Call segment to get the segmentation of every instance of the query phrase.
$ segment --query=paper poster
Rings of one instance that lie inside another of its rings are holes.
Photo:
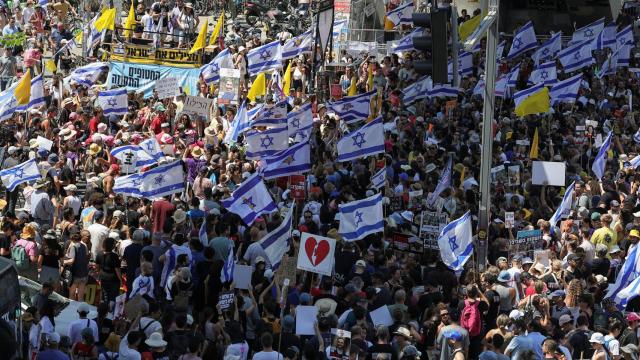
[[[226,105],[231,104],[236,105],[238,102],[238,98],[240,79],[240,70],[236,69],[220,68],[220,87],[217,99],[217,103]]]
[[[292,175],[291,174],[289,184],[290,182],[291,197],[294,199],[304,200],[306,197],[305,193],[305,189],[306,177],[303,175]]]
[[[295,257],[291,257],[286,255],[284,255],[277,270],[276,275],[277,280],[278,284],[283,284],[284,279],[289,279],[290,282],[295,283],[296,278],[297,266],[297,260]]]
[[[516,145],[524,146],[528,146],[530,145],[530,141],[526,139],[522,140],[516,140]]]
[[[409,191],[408,196],[409,194],[408,208],[413,211],[420,211],[422,210],[423,190],[418,190],[416,191]]]
[[[532,165],[532,185],[543,185],[545,184],[553,186],[565,186],[565,174],[566,164],[563,162],[554,162],[534,161]]]
[[[369,313],[373,324],[376,326],[382,325],[387,326],[391,326],[394,322],[389,311],[387,306],[384,305],[379,308],[374,310]]]
[[[520,166],[518,165],[513,165],[508,167],[508,173],[507,171],[508,177],[508,185],[511,186],[519,186],[521,182],[520,177]]]
[[[439,213],[431,211],[423,211],[421,215],[420,229],[419,231],[423,244],[425,250],[439,250],[438,239],[440,233],[444,227],[448,224],[449,220],[445,212]]]
[[[162,78],[156,81],[154,90],[157,94],[158,98],[162,100],[167,98],[171,98],[175,96],[179,95],[179,87],[177,86],[178,80],[174,77],[168,77],[166,78]]]
[[[113,319],[121,318],[124,313],[126,298],[126,293],[120,295],[115,298],[114,313]]]
[[[513,212],[505,212],[505,227],[508,228],[513,228],[515,223],[515,213]]]
[[[595,148],[599,148],[601,147],[603,143],[603,139],[602,134],[598,133],[595,138],[594,145]]]
[[[250,289],[251,285],[252,266],[248,265],[235,265],[233,276],[233,280],[235,284],[235,288],[242,289]]]
[[[335,259],[334,256],[336,243],[335,239],[320,236],[313,234],[303,232],[301,235],[300,246],[300,250],[298,255],[297,268],[303,270],[329,276],[331,277]]]
[[[351,332],[344,330],[335,328],[331,328],[331,342],[329,350],[329,359],[336,360],[347,360],[350,358],[349,356],[351,344]]]
[[[51,149],[53,145],[53,141],[50,140],[41,136],[38,136],[36,140],[37,140],[38,147],[39,149],[43,149],[49,151],[51,151]]]
[[[534,259],[537,259],[538,262],[541,263],[547,268],[551,265],[550,264],[549,254],[547,250],[537,250],[535,251],[534,252]]]
[[[312,306],[298,305],[296,308],[296,335],[315,335],[314,323],[317,319],[318,309],[316,306]]]
[[[331,84],[330,89],[330,94],[332,99],[334,100],[338,100],[342,99],[343,96],[342,87],[340,84]]]
[[[508,182],[508,176],[505,165],[500,165],[495,167],[492,167],[490,171],[493,184],[494,183],[507,184]]]
[[[220,310],[224,311],[228,309],[233,305],[235,298],[235,296],[234,291],[226,291],[228,292],[224,292],[220,293],[219,298],[218,304],[220,305]]]
[[[194,114],[206,117],[208,117],[210,108],[213,104],[213,99],[210,99],[198,96],[186,96],[184,102],[183,113],[190,114]]]
[[[585,122],[585,126],[590,127],[592,127],[594,129],[598,127],[599,123],[597,121],[591,120],[586,120]]]

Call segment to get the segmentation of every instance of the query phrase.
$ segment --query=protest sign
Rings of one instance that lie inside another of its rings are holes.
[[[376,327],[381,325],[386,326],[391,326],[394,322],[390,313],[387,306],[384,305],[374,310],[369,313],[373,324]]]
[[[418,190],[416,191],[411,191],[408,193],[409,197],[408,204],[408,209],[412,210],[413,211],[418,211],[422,210],[423,190]]]
[[[390,205],[391,209],[394,213],[396,211],[400,211],[404,210],[403,202],[403,198],[402,195],[396,195],[398,196],[393,196],[390,201],[391,201]]]
[[[149,65],[111,61],[110,71],[107,80],[107,88],[127,87],[127,91],[133,91],[144,94],[144,98],[149,98],[153,95],[153,91],[156,82],[160,79],[168,77],[176,79],[175,87],[180,88],[187,95],[197,94],[198,90],[198,81],[200,77],[200,68],[192,68],[190,69],[156,65]]]
[[[314,325],[317,320],[318,308],[315,306],[298,305],[295,310],[296,310],[296,335],[315,335]]]
[[[403,251],[421,254],[424,252],[424,244],[422,240],[417,236],[412,234],[398,233],[394,233],[392,237],[391,248],[401,251]]]
[[[250,289],[251,285],[252,266],[248,265],[235,265],[233,276],[233,279],[235,284],[235,288],[242,289]]]
[[[439,234],[449,221],[446,213],[440,213],[429,211],[423,211],[421,215],[420,229],[419,236],[422,240],[423,244],[425,250],[439,250],[438,241]]]
[[[331,345],[329,349],[329,359],[334,360],[346,360],[350,359],[351,336],[350,332],[342,329],[332,328],[331,331]]]
[[[232,291],[226,291],[228,292],[224,292],[220,293],[218,303],[220,307],[220,310],[224,311],[228,309],[233,305],[235,298],[234,292]]]
[[[565,174],[566,164],[563,162],[556,162],[534,161],[532,164],[532,185],[543,185],[545,184],[553,186],[565,186]]]
[[[53,145],[53,141],[41,136],[38,136],[36,139],[38,146],[39,149],[43,149],[49,151],[50,151]]]
[[[301,235],[300,250],[298,255],[297,268],[303,270],[312,272],[328,276],[331,276],[335,259],[334,256],[336,243],[335,239],[320,236],[313,234],[303,232]]]
[[[197,96],[186,96],[184,102],[183,113],[190,114],[194,114],[206,117],[209,115],[209,110],[213,104],[213,99],[206,98]]]
[[[521,181],[520,178],[520,166],[518,165],[513,165],[508,167],[508,185],[511,186],[519,186]]]
[[[220,68],[220,87],[218,96],[217,103],[226,105],[231,104],[236,105],[238,102],[238,97],[240,78],[240,70],[234,69]]]
[[[281,285],[284,281],[284,279],[289,279],[290,281],[295,283],[296,278],[297,264],[297,258],[285,255],[282,259],[279,267],[276,273],[277,283]]]
[[[523,231],[518,231],[516,239],[510,239],[508,248],[509,256],[511,257],[517,254],[519,254],[533,258],[535,251],[542,249],[543,245],[542,234],[541,230],[525,230]]]
[[[523,146],[528,146],[530,145],[530,141],[528,139],[525,139],[521,140],[516,140],[516,145]]]
[[[304,200],[306,196],[305,195],[305,183],[306,179],[304,175],[291,175],[290,178],[290,184],[291,196],[293,199]]]
[[[124,313],[126,298],[126,293],[120,295],[115,298],[114,312],[113,319],[121,318]]]
[[[330,91],[330,93],[332,100],[337,100],[341,99],[343,95],[342,90],[342,88],[340,84],[331,84]]]
[[[505,212],[505,227],[508,228],[512,228],[514,227],[515,219],[515,213],[513,212]]]
[[[179,92],[179,88],[177,85],[177,79],[174,77],[168,77],[162,78],[157,80],[155,84],[155,90],[157,94],[159,99],[171,98],[180,94]]]
[[[505,165],[500,165],[490,169],[492,183],[497,184],[508,184],[508,176]]]

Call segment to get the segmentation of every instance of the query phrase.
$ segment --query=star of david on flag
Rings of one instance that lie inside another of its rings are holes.
[[[35,159],[31,159],[27,161],[10,168],[0,171],[0,177],[4,186],[6,187],[8,191],[12,191],[19,185],[23,183],[36,180],[42,178]]]
[[[340,117],[340,120],[350,124],[365,119],[369,116],[371,108],[371,100],[376,93],[373,89],[372,91],[358,95],[345,97],[339,100],[330,102],[327,105],[327,111],[330,113],[334,113]]]
[[[142,197],[149,198],[156,198],[184,191],[185,187],[184,174],[182,161],[177,160],[171,163],[161,165],[157,167],[140,174],[139,192]]]
[[[517,31],[512,42],[512,45],[507,56],[510,59],[514,58],[525,53],[527,51],[533,49],[537,47],[537,41],[533,23],[529,21]]]
[[[246,225],[250,226],[257,218],[263,214],[268,214],[278,209],[261,178],[256,172],[248,178],[237,188],[229,198],[222,199],[223,206],[229,211],[238,215]]]
[[[337,161],[349,161],[377,154],[385,151],[384,144],[384,131],[381,116],[377,118],[358,129],[344,136],[337,144],[338,154]]]
[[[382,232],[384,228],[383,212],[382,205],[382,195],[379,193],[370,197],[339,205],[340,215],[340,219],[339,232],[345,241],[357,241],[371,234]]]
[[[309,141],[303,141],[277,153],[263,158],[263,162],[265,165],[259,170],[266,181],[272,179],[279,177],[302,174],[311,170],[311,153]]]
[[[275,41],[250,50],[247,54],[247,69],[250,75],[256,75],[262,72],[266,72],[269,70],[282,68],[282,49],[280,41]]]
[[[115,115],[122,115],[127,114],[128,110],[127,92],[126,88],[112,90],[100,91],[98,95],[98,102],[102,108],[104,116]]]
[[[438,238],[438,243],[442,260],[452,271],[458,271],[462,269],[464,265],[472,255],[473,250],[471,214],[467,212],[461,217],[447,224],[442,230]]]
[[[263,131],[251,130],[246,132],[245,137],[245,141],[247,145],[246,152],[246,158],[252,160],[256,160],[262,157],[272,155],[281,150],[287,149],[288,145],[288,129],[283,127],[281,128],[274,128]]]

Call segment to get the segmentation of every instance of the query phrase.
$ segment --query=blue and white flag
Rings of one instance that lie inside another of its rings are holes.
[[[371,183],[374,188],[379,190],[380,189],[385,186],[386,182],[386,180],[387,168],[385,167],[379,171],[371,177]]]
[[[371,100],[376,93],[376,89],[363,94],[357,94],[359,95],[345,97],[340,100],[327,103],[327,112],[334,113],[340,117],[340,120],[350,124],[361,120],[365,120],[370,114]]]
[[[507,76],[500,76],[496,81],[495,85],[495,89],[494,93],[496,97],[505,97],[507,90]],[[485,94],[486,86],[484,78],[481,78],[476,84],[473,90],[473,95],[480,95],[483,99]]]
[[[565,193],[561,202],[559,206],[556,210],[552,216],[549,221],[552,231],[557,225],[558,221],[569,216],[572,207],[574,190],[575,186],[575,182],[573,182],[565,189]]]
[[[561,40],[562,32],[560,31],[555,33],[538,48],[534,53],[532,57],[536,65],[542,61],[554,58],[557,53],[562,49],[562,44]]]
[[[346,135],[338,142],[337,146],[338,154],[337,161],[342,162],[358,159],[385,152],[384,141],[384,131],[381,116],[377,118],[358,129]]]
[[[430,193],[427,199],[427,206],[433,208],[438,198],[443,191],[451,187],[452,183],[452,160],[450,157],[447,164],[442,173],[434,191]]]
[[[628,25],[616,34],[617,47],[628,44],[634,44],[634,39],[632,25]]]
[[[339,205],[340,216],[339,233],[345,241],[355,241],[360,240],[369,235],[384,231],[384,220],[382,200],[382,194],[379,193],[370,197],[360,200],[353,201],[348,203]]]
[[[249,121],[253,121],[260,113],[262,110],[264,106],[264,104],[262,103],[258,103],[260,104],[257,104],[253,107],[252,108],[247,110],[247,116],[249,120]]]
[[[81,85],[88,87],[93,86],[103,72],[105,70],[109,70],[109,63],[105,62],[96,62],[74,69],[70,75],[70,79],[76,82]]]
[[[635,287],[628,288],[632,284],[637,285],[640,273],[640,253],[639,246],[636,244],[630,246],[626,259],[617,275],[615,283],[609,286],[608,291],[604,298],[611,298],[618,306],[622,308],[622,304],[626,305],[632,292],[630,290]],[[637,290],[633,292],[637,293]],[[634,298],[637,295],[633,295]]]
[[[399,40],[393,41],[388,42],[387,48],[389,49],[388,53],[391,54],[411,51],[415,50],[413,43],[413,37],[422,35],[424,28],[416,28],[408,34]]]
[[[291,237],[292,227],[292,220],[293,206],[289,208],[289,209],[281,224],[276,228],[265,236],[260,242],[260,244],[265,252],[273,270],[277,270],[284,255],[289,249],[289,241]],[[294,281],[296,279],[289,279],[290,281]]]
[[[629,161],[629,165],[624,167],[627,168],[636,169],[639,165],[640,167],[640,155],[638,155]],[[634,133],[634,140],[637,144],[636,138],[639,134],[637,131],[635,135]]]
[[[594,62],[591,51],[591,42],[587,40],[580,43],[575,44],[558,52],[557,57],[560,61],[563,67],[563,72],[567,73],[576,71],[593,64]]]
[[[599,150],[593,162],[592,166],[592,170],[598,179],[601,180],[604,175],[607,160],[608,156],[608,151],[610,147],[613,133],[610,131],[607,136],[605,140]]]
[[[333,26],[332,33],[332,37],[335,38],[339,36],[343,31],[344,27],[345,29],[349,21],[346,19],[342,20],[338,20],[334,21]]]
[[[119,160],[121,164],[121,169],[123,173],[130,173],[135,172],[147,166],[157,163],[158,160],[144,150],[144,148],[138,145],[125,145],[114,148],[110,151],[111,156]]]
[[[294,145],[271,156],[265,157],[262,159],[266,164],[261,172],[264,179],[268,180],[280,177],[301,174],[311,171],[311,153],[309,141],[305,141]]]
[[[503,58],[504,56],[504,50],[506,46],[506,40],[502,40],[497,46],[496,53],[496,59],[499,60]]]
[[[616,67],[627,67],[630,65],[630,61],[631,49],[634,45],[632,44],[628,44],[621,46],[620,45],[616,51],[617,52],[616,61]]]
[[[613,299],[613,301],[620,310],[623,311],[626,309],[628,302],[634,299],[640,295],[640,277],[636,277],[629,285],[617,293]],[[632,246],[637,247],[637,244]]]
[[[312,53],[313,49],[313,35],[311,30],[290,39],[285,42],[282,48],[282,60],[286,60],[297,56],[301,54],[308,53]]]
[[[640,128],[639,128],[634,135],[633,138],[636,143],[636,144],[640,144]]]
[[[600,69],[595,75],[600,79],[606,75],[615,74],[618,66],[619,60],[619,55],[622,48],[629,47],[629,45],[625,45],[609,54],[607,58],[603,63]]]
[[[35,159],[31,159],[27,161],[10,168],[0,171],[0,177],[4,186],[5,186],[7,190],[11,192],[19,185],[25,182],[33,181],[42,178]]]
[[[580,72],[579,74],[559,82],[558,82],[552,86],[549,93],[551,104],[554,105],[561,102],[574,103],[578,95],[582,80],[582,75]]]
[[[238,136],[247,130],[251,128],[251,124],[249,118],[246,107],[246,102],[247,101],[243,102],[230,125],[225,135],[223,142],[228,145],[230,145],[237,142]]]
[[[386,15],[388,20],[394,24],[394,28],[400,25],[408,25],[412,24],[412,14],[414,9],[413,2],[414,1],[410,1],[401,5],[390,11]]]
[[[523,54],[527,51],[533,49],[537,47],[537,41],[533,23],[529,21],[517,31],[514,37],[508,54],[508,58],[511,59]]]
[[[123,115],[128,113],[127,88],[121,88],[120,89],[108,90],[100,91],[98,95],[98,102],[103,110],[103,114],[106,116],[113,115]]]
[[[282,49],[280,41],[275,41],[250,50],[247,54],[247,69],[250,75],[256,75],[262,72],[265,72],[269,70],[282,68]]]
[[[531,73],[529,79],[529,84],[542,84],[546,86],[552,85],[557,83],[557,72],[555,60],[538,65]]]
[[[272,107],[268,108],[264,106],[258,113],[251,121],[251,127],[281,127],[287,124],[286,117],[287,119],[287,104],[286,99],[277,103]]]
[[[312,103],[307,103],[303,105],[297,110],[287,113],[287,118],[288,136],[295,139],[299,134],[304,138],[306,138],[308,133],[310,133],[313,126]]]
[[[425,98],[429,96],[429,92],[433,87],[433,83],[431,77],[427,76],[424,76],[415,82],[408,86],[402,89],[403,97],[403,103],[406,105],[412,104],[414,102]]]
[[[184,191],[185,187],[183,165],[182,161],[174,161],[174,162],[158,166],[141,174],[140,193],[144,198],[156,198]]]
[[[165,156],[163,151],[159,143],[156,138],[153,136],[139,143],[139,146],[148,154],[157,161],[161,160]]]
[[[36,108],[46,104],[44,93],[44,84],[42,75],[38,75],[31,80],[31,87],[30,100],[28,104],[18,107],[16,111],[25,111],[29,108]]]
[[[220,281],[223,283],[233,282],[233,276],[235,268],[235,263],[234,250],[232,246],[229,250],[228,256],[224,263],[222,270],[221,268]]]
[[[255,173],[245,180],[233,193],[230,197],[221,200],[224,207],[229,211],[238,215],[246,225],[251,225],[257,218],[263,214],[268,214],[278,209],[261,178],[259,174]]]
[[[4,121],[12,118],[13,114],[20,108],[14,95],[15,89],[20,82],[16,81],[7,89],[0,94],[0,121]]]
[[[518,63],[507,75],[507,86],[510,87],[516,87],[519,76],[521,63]]]
[[[113,192],[117,194],[121,194],[138,198],[143,197],[140,191],[140,187],[142,180],[142,174],[138,173],[128,175],[124,176],[117,176],[115,179],[115,183],[113,188]]]
[[[207,224],[206,217],[205,215],[202,222],[199,230],[198,237],[203,246],[208,246],[209,242],[208,236],[206,222]]]
[[[473,75],[473,54],[470,52],[460,51],[458,57],[458,74],[462,77],[467,77]],[[453,77],[453,64],[451,60],[448,65],[448,74],[450,82]]]
[[[232,55],[228,49],[224,49],[212,60],[207,64],[203,65],[200,69],[201,75],[206,83],[209,84],[213,82],[218,82],[220,79],[220,68],[233,68],[233,62]]]
[[[616,24],[612,22],[607,25],[596,37],[593,41],[592,46],[592,50],[603,50],[607,48],[614,50],[616,47],[616,43],[617,28]]]
[[[442,98],[451,97],[458,97],[461,92],[463,92],[462,88],[457,87],[447,84],[434,84],[432,89],[428,91],[428,96],[433,98],[434,97]]]
[[[461,217],[447,224],[442,230],[438,238],[438,244],[440,251],[441,259],[445,265],[454,271],[458,271],[462,269],[466,262],[471,258],[473,251],[473,240],[471,214],[468,212]]]
[[[574,43],[586,41],[590,41],[596,38],[596,37],[604,28],[604,17],[592,23],[574,31],[572,38],[571,43]]]
[[[266,130],[264,131],[253,130],[247,131],[245,135],[246,151],[246,158],[250,160],[257,160],[262,157],[272,155],[280,151],[287,149],[288,145],[288,129],[285,127],[280,127]]]

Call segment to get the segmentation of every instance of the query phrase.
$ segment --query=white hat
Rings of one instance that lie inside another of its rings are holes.
[[[509,313],[509,318],[514,319],[512,320],[517,320],[524,316],[524,313],[519,310],[515,309]]]
[[[145,344],[153,348],[163,347],[167,345],[167,342],[163,340],[162,336],[159,332],[155,332],[151,334],[147,340],[145,340]]]
[[[357,262],[356,260],[355,266],[364,267],[366,267],[366,262],[363,260],[358,260]]]
[[[82,313],[80,312],[89,313],[91,310],[88,304],[84,302],[82,302],[78,307],[77,312]]]
[[[293,230],[291,234],[292,237],[300,237],[301,235],[300,231],[298,230]]]
[[[613,245],[611,249],[609,251],[610,254],[616,253],[621,251],[620,247],[617,245]]]
[[[53,332],[49,334],[48,335],[48,342],[51,343],[59,343],[61,339],[61,337],[57,332]]]
[[[115,210],[113,214],[113,217],[120,217],[125,215],[123,211],[119,210]]]
[[[14,154],[18,149],[18,148],[14,146],[10,146],[7,151],[10,154]]]
[[[604,344],[605,341],[602,333],[596,332],[597,333],[593,333],[589,341],[589,342],[593,343]]]
[[[77,191],[77,186],[74,184],[70,184],[66,186],[63,189],[67,191]]]
[[[401,213],[401,217],[405,220],[412,223],[414,215],[413,212],[406,210],[408,211],[404,211]]]

